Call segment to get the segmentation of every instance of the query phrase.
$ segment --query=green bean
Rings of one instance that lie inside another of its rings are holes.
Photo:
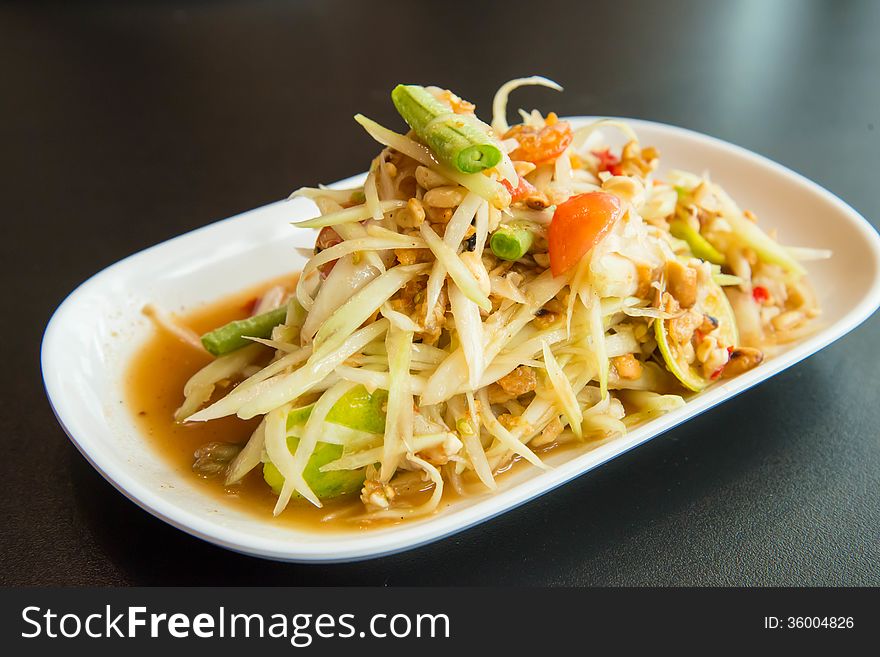
[[[287,314],[287,305],[249,318],[231,322],[202,336],[200,340],[207,351],[216,356],[223,355],[253,343],[247,337],[269,338],[274,327],[284,322]]]
[[[514,261],[520,259],[527,253],[533,242],[533,236],[532,232],[524,228],[512,227],[500,227],[490,236],[490,247],[494,254],[501,259]]]
[[[392,100],[399,113],[422,141],[428,146],[441,162],[463,173],[476,173],[495,166],[501,161],[502,155],[499,145],[489,132],[489,128],[472,114],[454,114],[448,106],[438,100],[422,86],[400,84],[392,92]]]

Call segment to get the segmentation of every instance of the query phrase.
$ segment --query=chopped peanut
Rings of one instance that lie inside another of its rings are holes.
[[[500,424],[510,431],[514,430],[516,428],[523,422],[521,416],[515,416],[511,414],[506,413],[499,416],[498,420]]]
[[[426,205],[438,208],[452,208],[460,205],[464,197],[464,191],[462,187],[446,186],[431,188],[422,199]]]
[[[656,279],[654,270],[650,266],[643,264],[639,264],[636,266],[638,285],[635,295],[641,298],[647,298],[650,292],[652,284]]]
[[[407,203],[407,211],[410,216],[413,226],[419,226],[425,220],[425,211],[420,200],[411,197]]]
[[[703,315],[693,310],[689,310],[680,316],[669,320],[669,334],[675,342],[680,343],[690,342],[695,330],[703,323]]]
[[[448,223],[452,216],[453,210],[448,207],[441,208],[429,205],[425,208],[427,216],[430,220],[432,224],[444,224]],[[442,228],[440,232],[445,232],[445,228]]]
[[[657,306],[666,313],[675,314],[680,312],[681,308],[680,306],[673,296],[667,292],[663,292],[658,301]]]
[[[699,343],[696,348],[696,358],[702,363],[706,363],[709,359],[713,351],[717,349],[718,343],[715,337],[707,336],[701,341]]]
[[[418,455],[434,465],[443,465],[449,462],[449,458],[459,452],[464,444],[453,434],[449,434],[444,442],[431,448],[420,451]]]
[[[488,397],[490,404],[503,404],[513,399],[513,395],[507,392],[497,383],[493,383],[487,388]]]
[[[475,110],[475,104],[461,98],[449,90],[444,89],[428,88],[429,91],[439,100],[449,105],[455,114],[473,114]]]
[[[507,375],[499,379],[497,383],[502,389],[513,397],[517,397],[535,390],[537,383],[537,377],[532,367],[526,366],[519,366]]]
[[[394,249],[395,256],[401,265],[409,265],[426,262],[430,262],[434,260],[432,252],[428,249]]]
[[[688,364],[692,364],[696,359],[696,354],[694,346],[692,341],[688,340],[689,341],[685,342],[681,348],[681,356]]]
[[[539,435],[532,439],[530,445],[535,448],[545,446],[553,443],[563,430],[563,425],[558,416],[552,419],[545,427]]]
[[[727,348],[719,346],[709,350],[705,355],[705,360],[702,360],[702,370],[704,378],[717,378],[719,371],[726,366],[730,358]]]
[[[632,353],[611,358],[611,362],[621,379],[633,380],[640,378],[642,371],[642,366]]]
[[[534,326],[540,330],[548,328],[558,321],[561,317],[561,315],[543,308],[536,311],[535,318],[533,321]]]
[[[423,343],[428,344],[434,344],[439,339],[441,331],[445,324],[446,310],[448,299],[445,285],[441,290],[437,304],[431,309],[427,309],[427,299],[425,294],[421,293],[418,297],[418,303],[416,317],[422,320],[420,324],[426,328],[425,332],[419,334],[422,338]]]
[[[527,207],[534,210],[543,210],[550,206],[551,204],[547,196],[542,192],[535,190],[522,199]]]
[[[488,273],[480,257],[476,252],[470,251],[466,251],[460,254],[460,258],[467,268],[474,276],[482,292],[487,295],[491,292],[491,284]]]
[[[419,301],[421,301],[422,293],[421,291],[424,286],[424,279],[420,280],[415,280],[408,282],[394,297],[390,302],[391,307],[399,312],[410,315],[414,312]]]
[[[368,509],[388,509],[396,495],[394,488],[388,484],[384,484],[374,479],[367,479],[365,482],[361,492],[361,500]]]
[[[673,260],[668,262],[666,270],[668,282],[667,287],[670,293],[678,302],[682,308],[690,308],[696,303],[697,297],[697,271],[680,263],[680,262]]]
[[[791,310],[782,313],[773,318],[771,321],[775,329],[780,331],[793,329],[802,323],[805,319],[804,313],[798,310]]]
[[[624,147],[621,154],[621,160],[618,166],[621,175],[643,178],[658,166],[659,162],[659,153],[656,148],[648,147],[641,149],[638,143],[634,141],[630,141]]]

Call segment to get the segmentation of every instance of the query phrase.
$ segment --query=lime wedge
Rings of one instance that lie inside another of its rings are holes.
[[[383,434],[385,427],[385,413],[384,408],[387,398],[387,391],[377,390],[371,394],[360,384],[344,394],[331,409],[326,418],[326,422],[370,434]],[[358,491],[365,480],[364,469],[321,472],[320,467],[341,457],[344,450],[343,445],[319,441],[303,472],[304,479],[320,500]],[[311,414],[314,404],[290,410],[287,420],[287,431],[292,432],[303,427]],[[270,462],[265,462],[263,470],[264,479],[276,493],[280,493],[284,480],[283,474]],[[289,435],[287,439],[289,450],[294,453],[300,441],[296,436]]]
[[[656,341],[669,371],[687,388],[695,392],[699,392],[710,384],[711,380],[703,376],[700,370],[687,362],[682,352],[683,345],[674,344],[668,337],[668,324],[670,320],[656,320],[654,324]],[[716,331],[720,343],[730,345],[738,344],[738,333],[735,316],[726,295],[720,286],[712,282],[710,291],[695,309],[700,312],[711,316],[718,320],[719,325]]]
[[[319,441],[303,472],[303,476],[306,482],[318,498],[327,499],[358,491],[362,486],[365,479],[364,469],[321,472],[320,467],[341,457],[343,452],[343,446]],[[264,479],[276,494],[280,494],[285,478],[272,462],[266,462],[263,468]],[[288,447],[291,452],[295,451],[300,439],[293,437],[288,437]]]

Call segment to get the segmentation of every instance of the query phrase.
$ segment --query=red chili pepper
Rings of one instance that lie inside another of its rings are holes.
[[[620,166],[620,159],[610,151],[611,150],[607,148],[603,150],[592,151],[593,155],[599,158],[598,172],[607,171],[616,176],[621,174],[622,170]]]
[[[511,195],[511,202],[515,202],[527,197],[532,193],[536,192],[536,188],[528,182],[524,176],[518,176],[519,182],[518,186],[514,189],[510,183],[506,180],[501,180],[502,184],[508,191]]]
[[[752,293],[753,298],[757,303],[762,304],[766,303],[770,297],[769,291],[765,287],[761,286],[754,286]]]
[[[703,333],[700,329],[696,329],[694,332],[695,338],[696,338],[696,342],[699,343],[703,341],[704,337],[705,337]]]

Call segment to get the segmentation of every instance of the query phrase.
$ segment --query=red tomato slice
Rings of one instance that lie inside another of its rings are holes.
[[[603,192],[592,192],[578,195],[557,206],[548,231],[549,254],[551,270],[554,276],[562,274],[578,263],[587,252],[604,237],[622,213],[620,200],[614,195]]]

